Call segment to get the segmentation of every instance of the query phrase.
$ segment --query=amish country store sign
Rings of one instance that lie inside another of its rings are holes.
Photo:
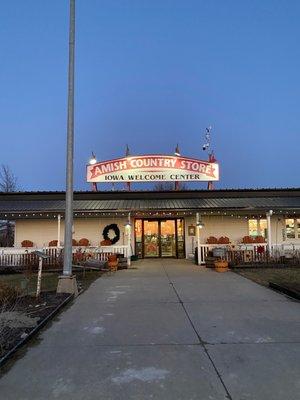
[[[95,163],[97,164],[87,166],[87,182],[127,182],[172,181],[219,181],[219,165],[216,163],[211,163],[206,161],[177,156],[151,155],[145,155],[143,156],[132,156],[106,161]]]

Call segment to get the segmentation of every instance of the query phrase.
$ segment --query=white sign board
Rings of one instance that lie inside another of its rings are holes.
[[[213,163],[206,161],[177,156],[151,155],[144,155],[142,156],[132,156],[106,161],[95,163],[97,164],[87,166],[87,182],[143,182],[166,181],[219,181],[219,165],[215,162]]]

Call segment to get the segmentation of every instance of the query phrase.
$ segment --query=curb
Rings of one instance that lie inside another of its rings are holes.
[[[300,293],[292,289],[290,289],[284,286],[279,285],[273,282],[269,282],[269,286],[270,288],[280,292],[287,295],[292,298],[298,300],[300,300]]]
[[[18,342],[10,351],[1,358],[0,359],[0,367],[2,367],[17,350],[21,347],[41,330],[48,322],[51,319],[71,300],[75,297],[71,294],[60,304],[44,319],[23,339]]]

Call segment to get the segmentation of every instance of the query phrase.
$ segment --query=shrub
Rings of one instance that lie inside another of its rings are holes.
[[[24,240],[21,242],[21,246],[24,247],[33,247],[33,242],[29,240]]]
[[[264,237],[262,236],[258,236],[255,238],[255,242],[258,243],[265,243],[266,241]]]
[[[109,240],[103,240],[100,242],[100,246],[109,246],[113,243]]]
[[[79,240],[78,245],[81,246],[89,246],[89,240],[85,238],[83,238]]]
[[[229,238],[224,236],[223,238],[223,236],[219,238],[218,243],[219,244],[229,244],[230,242]]]
[[[217,238],[212,236],[210,236],[209,238],[208,236],[206,243],[209,244],[217,244],[218,242]]]
[[[242,243],[254,243],[254,239],[250,236],[244,236],[242,240]]]
[[[1,283],[0,281],[0,307],[2,308],[8,305],[12,304],[16,302],[21,293],[21,292],[18,288],[7,285],[9,284]]]

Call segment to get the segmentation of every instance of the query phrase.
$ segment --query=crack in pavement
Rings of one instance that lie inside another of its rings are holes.
[[[205,346],[206,342],[202,340],[202,339],[195,326],[179,294],[176,289],[175,285],[168,273],[163,262],[161,262],[162,267],[165,273],[170,285],[171,285],[186,316],[191,326],[199,341],[199,343],[202,347],[211,364],[217,375],[226,393],[226,397],[230,400],[233,400],[231,394],[230,394],[228,389],[225,384],[225,383],[212,358],[208,351],[208,350]]]

